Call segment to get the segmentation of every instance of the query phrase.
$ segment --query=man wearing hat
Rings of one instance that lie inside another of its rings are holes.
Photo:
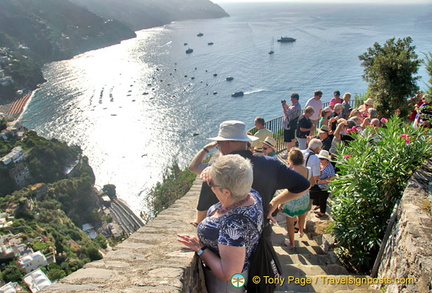
[[[331,135],[330,137],[330,129],[327,125],[323,125],[319,130],[318,128],[318,136],[322,143],[323,144],[322,149],[328,151],[330,150],[332,144],[332,140],[333,136]]]
[[[208,139],[213,141],[217,141],[221,155],[234,154],[238,154],[250,160],[253,166],[253,183],[252,188],[258,191],[263,200],[264,217],[268,218],[269,204],[277,189],[285,189],[284,196],[287,200],[291,200],[300,196],[307,191],[310,185],[308,180],[279,161],[267,156],[253,156],[252,152],[247,149],[247,143],[258,139],[253,136],[248,136],[245,124],[240,121],[233,120],[221,122],[218,135]],[[218,200],[206,182],[203,182],[197,209],[201,211],[207,210],[210,206],[218,202]],[[263,231],[264,236],[270,238],[271,228],[267,219],[264,220],[265,225]],[[202,178],[206,179],[206,172],[204,169]],[[208,152],[205,150],[200,150],[200,152]]]
[[[266,137],[262,144],[262,153],[267,156],[274,157],[276,157],[276,140],[272,137]]]
[[[369,99],[365,100],[364,104],[359,107],[358,109],[362,117],[367,117],[368,113],[368,109],[373,107],[373,102],[374,102],[372,98],[367,98]]]

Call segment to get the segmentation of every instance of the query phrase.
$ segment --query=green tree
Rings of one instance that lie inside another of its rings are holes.
[[[105,237],[100,233],[99,233],[97,237],[94,240],[93,238],[93,242],[95,242],[100,248],[105,249],[107,248],[107,241]]]
[[[102,255],[101,255],[96,247],[92,246],[91,246],[86,249],[86,253],[90,259],[92,261],[102,259]]]
[[[418,71],[421,61],[415,51],[415,46],[411,45],[412,39],[409,37],[401,39],[395,40],[395,38],[390,39],[382,46],[376,42],[373,47],[367,48],[367,52],[358,57],[362,61],[361,65],[366,68],[364,70],[363,78],[368,84],[368,92],[375,99],[376,107],[379,113],[384,116],[390,117],[398,107],[404,117],[408,112],[407,98],[414,95],[419,89],[416,82],[420,77],[414,76]]]
[[[432,53],[430,52],[426,54],[424,54],[425,58],[424,62],[426,66],[426,71],[427,71],[429,75],[428,86],[428,94],[431,95],[432,95]]]
[[[66,272],[64,270],[58,269],[53,269],[48,271],[47,276],[52,281],[60,279],[66,276]]]
[[[25,272],[17,263],[13,262],[12,262],[5,266],[5,267],[3,271],[2,272],[2,277],[5,283],[12,282],[17,282],[21,281],[23,276],[24,276]]]
[[[107,184],[105,185],[104,185],[102,189],[103,193],[110,197],[111,198],[116,198],[116,186],[112,184]]]
[[[386,128],[380,128],[377,134],[370,128],[367,128],[364,134],[352,134],[356,138],[347,146],[342,145],[338,148],[337,163],[339,170],[338,175],[334,181],[330,182],[332,215],[334,220],[333,234],[338,244],[339,254],[360,270],[366,272],[371,269],[382,241],[391,213],[397,200],[401,198],[409,179],[415,171],[432,153],[432,143],[424,129],[402,124],[401,120],[393,117],[386,124]],[[373,140],[377,136],[379,140]]]
[[[5,130],[7,126],[7,122],[5,118],[4,118],[0,120],[0,131],[4,130],[4,128]]]

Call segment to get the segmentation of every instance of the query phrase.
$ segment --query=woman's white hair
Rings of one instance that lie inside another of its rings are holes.
[[[312,150],[314,149],[321,148],[322,148],[323,144],[321,140],[316,138],[312,138],[314,139],[311,139],[308,145],[308,148]]]
[[[218,158],[210,167],[210,175],[214,183],[221,189],[227,189],[231,192],[231,196],[235,199],[242,199],[249,193],[253,182],[253,172],[252,165],[249,159],[246,159],[237,154],[235,155],[225,155]]]
[[[344,106],[340,103],[336,103],[338,104],[335,104],[334,109],[334,111],[341,110],[343,110]]]

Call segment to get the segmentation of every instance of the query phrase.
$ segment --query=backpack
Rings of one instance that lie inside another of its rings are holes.
[[[250,264],[248,272],[248,279],[246,288],[248,293],[270,293],[274,292],[276,288],[276,284],[266,284],[264,280],[264,276],[268,276],[271,278],[280,278],[282,275],[282,268],[279,261],[278,257],[274,249],[272,244],[268,238],[264,237],[262,231],[258,241],[258,245],[252,254],[250,260]],[[248,217],[244,215],[239,214],[246,218],[258,229],[257,224]],[[256,285],[254,282],[257,276],[261,279]]]

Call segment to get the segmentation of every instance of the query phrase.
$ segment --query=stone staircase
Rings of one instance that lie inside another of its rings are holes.
[[[352,283],[367,280],[368,276],[360,275],[352,275],[338,261],[336,256],[330,248],[331,246],[331,237],[325,234],[325,228],[328,224],[328,220],[317,219],[312,212],[307,216],[306,233],[301,239],[298,233],[295,234],[295,248],[289,248],[284,245],[284,241],[287,237],[285,219],[284,215],[276,215],[277,224],[273,224],[273,229],[272,242],[277,253],[283,269],[283,276],[284,282],[282,286],[277,286],[276,292],[318,292],[322,293],[373,292],[367,284],[357,285]]]
[[[195,279],[187,277],[191,274],[191,262],[193,253],[182,248],[185,247],[177,241],[177,233],[195,234],[197,229],[188,223],[194,218],[196,202],[201,188],[201,181],[197,179],[188,193],[152,220],[106,254],[103,259],[86,264],[83,268],[60,280],[48,288],[43,292],[97,292],[116,293],[161,292],[198,292],[192,290],[196,283]],[[307,233],[300,239],[296,233],[295,249],[289,249],[282,244],[286,236],[285,225],[285,217],[277,215],[278,224],[273,225],[272,241],[284,270],[283,278],[285,281],[283,285],[277,287],[277,292],[313,292],[326,293],[371,292],[366,284],[362,286],[333,284],[337,281],[341,282],[345,278],[360,278],[364,276],[350,275],[337,261],[337,259],[329,248],[331,244],[326,240],[325,227],[328,221],[315,218],[312,213],[307,220]],[[310,280],[311,284],[295,284]]]

